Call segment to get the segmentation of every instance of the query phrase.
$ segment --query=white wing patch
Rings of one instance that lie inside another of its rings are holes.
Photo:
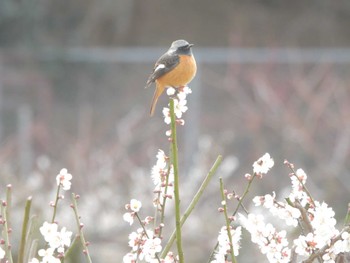
[[[159,64],[154,70],[154,72],[156,72],[160,70],[165,68],[165,65],[163,64]]]

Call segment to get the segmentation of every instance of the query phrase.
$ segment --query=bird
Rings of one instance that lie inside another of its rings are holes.
[[[160,57],[155,64],[154,68],[147,81],[145,89],[149,87],[155,82],[156,86],[151,105],[150,110],[150,115],[153,116],[156,106],[158,99],[165,89],[169,87],[178,88],[183,87],[190,83],[195,76],[197,71],[196,61],[193,55],[192,50],[193,45],[186,41],[181,39],[173,42],[167,52]]]

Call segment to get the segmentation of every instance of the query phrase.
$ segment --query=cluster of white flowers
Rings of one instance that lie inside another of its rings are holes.
[[[339,235],[339,232],[336,228],[336,219],[334,218],[335,214],[332,208],[328,207],[327,203],[320,203],[315,200],[315,207],[311,206],[307,211],[308,219],[312,227],[312,232],[305,235],[301,235],[296,239],[294,240],[294,244],[296,253],[302,256],[310,256],[314,252],[322,248],[331,244],[332,239]],[[350,248],[348,245],[346,231],[337,242],[333,245],[329,247],[323,257],[328,258],[328,262],[334,262],[336,256],[340,253],[345,252],[349,252]]]
[[[312,203],[312,201],[306,192],[303,185],[305,185],[307,179],[307,175],[306,174],[302,169],[298,169],[295,173],[295,175],[290,176],[292,187],[292,188],[291,192],[289,196],[290,201],[294,203],[296,201],[298,201],[302,207],[304,207],[308,204]]]
[[[336,241],[333,245],[326,250],[326,254],[323,255],[322,259],[323,259],[325,263],[335,263],[336,256],[340,254],[341,253],[346,253],[350,252],[350,236],[349,232],[345,232],[345,231],[340,235],[340,239]]]
[[[260,251],[268,258],[269,262],[273,262],[286,263],[290,261],[290,257],[291,251],[288,247],[288,241],[286,237],[286,232],[287,231],[283,230],[279,232],[269,223],[265,224],[263,216],[250,213],[246,218],[243,214],[239,214],[239,218],[242,225],[251,235],[251,241],[259,246]]]
[[[131,248],[131,252],[127,253],[123,258],[123,263],[133,263],[142,260],[146,262],[169,263],[177,262],[172,252],[169,252],[164,259],[159,259],[157,255],[162,250],[161,239],[156,234],[160,230],[157,228],[153,231],[149,230],[145,230],[145,226],[149,224],[155,218],[148,216],[146,219],[140,222],[143,227],[136,230],[136,232],[132,232],[129,236],[129,245]],[[172,166],[170,166],[169,159],[165,154],[163,150],[159,150],[156,156],[157,160],[151,171],[151,177],[155,186],[154,193],[156,193],[156,197],[153,201],[154,205],[158,210],[163,209],[163,203],[164,198],[172,198],[173,192],[174,175]],[[127,213],[123,214],[123,219],[131,225],[132,225],[136,216],[140,219],[138,213],[143,204],[140,201],[132,199],[129,204],[126,204]],[[164,227],[162,223],[159,227]]]
[[[177,89],[175,89],[171,87],[167,89],[167,92],[168,96],[174,96],[176,93],[176,98],[174,98],[174,112],[176,116],[177,120],[177,122],[183,125],[185,123],[183,119],[180,118],[182,118],[182,114],[186,112],[188,109],[187,105],[186,107],[187,102],[186,98],[188,94],[192,93],[192,91],[189,87],[185,86]],[[170,109],[164,106],[163,111],[164,121],[167,125],[171,123],[170,113]],[[165,134],[169,137],[171,133],[169,131]]]
[[[280,202],[276,201],[275,197],[276,197],[274,191],[272,195],[268,194],[264,196],[257,196],[253,198],[253,203],[254,201],[255,206],[262,206],[268,209],[273,216],[276,216],[283,220],[285,220],[286,224],[292,226],[296,227],[298,224],[298,220],[301,216],[301,212],[297,208],[293,207],[285,202]]]
[[[215,254],[215,259],[210,263],[225,263],[226,261],[226,255],[230,253],[230,241],[228,235],[227,227],[223,226],[220,231],[218,238],[218,248]],[[232,240],[232,244],[233,252],[234,256],[238,256],[239,254],[241,235],[242,233],[241,229],[241,226],[235,228],[231,226],[230,227],[230,232]]]
[[[336,227],[336,222],[334,210],[324,202],[313,201],[305,186],[307,178],[306,173],[301,169],[299,169],[291,174],[291,190],[287,199],[283,202],[277,201],[275,193],[253,197],[253,203],[257,206],[261,206],[269,210],[272,215],[285,221],[286,225],[296,227],[301,224],[307,226],[303,233],[293,240],[293,249],[296,255],[306,258],[315,253],[319,252],[324,262],[331,263],[335,262],[337,255],[346,252],[350,252],[350,235],[347,231],[340,232]],[[243,226],[251,235],[252,242],[258,244],[262,253],[266,255],[270,262],[288,262],[290,259],[291,250],[288,246],[288,242],[286,238],[286,231],[277,232],[271,224],[265,224],[263,215],[248,214],[248,218],[240,214],[240,219]],[[255,174],[265,174],[272,167],[273,162],[270,155],[266,154],[253,165]]]
[[[330,245],[332,239],[339,235],[339,232],[336,228],[336,219],[334,218],[335,214],[332,208],[328,206],[325,202],[312,201],[310,196],[307,193],[304,188],[307,178],[306,174],[302,169],[298,169],[291,177],[291,181],[292,187],[291,192],[288,198],[293,203],[299,203],[302,208],[304,209],[307,216],[306,221],[307,219],[311,226],[310,232],[300,236],[293,241],[296,253],[301,256],[310,256],[313,252],[326,246]],[[349,251],[346,247],[346,241],[340,239],[334,245],[329,247],[323,257],[327,258],[329,262],[335,262],[330,260],[334,260],[339,253]],[[340,248],[340,244],[345,244],[341,249]],[[337,249],[333,249],[337,246]]]
[[[59,232],[57,223],[52,223],[44,222],[40,228],[40,232],[46,242],[47,242],[48,246],[46,249],[40,249],[37,254],[41,257],[41,261],[35,258],[31,259],[30,263],[61,263],[60,257],[64,256],[65,249],[71,245],[71,240],[72,232],[66,230],[64,226]]]
[[[156,158],[157,158],[157,162],[156,163],[152,168],[151,173],[151,177],[153,182],[155,186],[154,192],[157,193],[161,193],[161,195],[157,195],[153,202],[155,207],[156,207],[160,208],[161,200],[159,200],[159,197],[166,198],[164,197],[171,198],[172,198],[173,192],[174,175],[173,171],[173,167],[169,168],[170,163],[169,162],[169,157],[166,156],[163,150],[159,149]]]
[[[139,228],[136,232],[132,232],[129,236],[129,245],[132,251],[126,254],[123,258],[123,263],[132,263],[137,261],[137,259],[142,260],[146,262],[159,262],[156,256],[156,253],[159,253],[162,249],[161,243],[161,239],[154,235],[154,231],[146,230],[146,233],[143,228]]]

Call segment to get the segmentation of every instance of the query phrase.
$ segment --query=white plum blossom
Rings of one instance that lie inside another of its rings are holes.
[[[146,239],[146,240],[142,248],[142,251],[146,261],[149,262],[156,258],[155,257],[156,253],[159,253],[162,249],[161,243],[161,239],[157,237],[156,238],[150,239]]]
[[[135,199],[131,199],[130,202],[131,203],[126,204],[125,207],[128,211],[128,212],[123,214],[123,219],[131,225],[133,224],[134,220],[135,216],[136,218],[136,213],[139,212],[142,206],[142,203],[139,201]]]
[[[62,186],[63,190],[70,190],[71,186],[71,182],[72,176],[70,173],[69,174],[66,168],[62,168],[64,169],[61,169],[59,174],[56,177],[56,181],[58,186]]]
[[[170,113],[170,109],[166,107],[164,107],[162,111],[164,118],[164,122],[169,125],[171,122]]]
[[[123,258],[123,263],[135,263],[137,259],[137,255],[134,253],[127,253]]]
[[[170,88],[167,88],[166,92],[168,96],[172,96],[176,93],[176,89],[172,87],[168,87]]]
[[[159,149],[157,154],[156,157],[157,158],[156,165],[153,166],[151,172],[151,177],[153,182],[156,186],[162,183],[163,180],[164,182],[164,175],[166,175],[167,171],[167,167],[168,163],[167,161],[168,157],[165,154],[163,150]]]
[[[164,263],[174,263],[178,262],[175,257],[173,253],[174,252],[169,251],[171,252],[168,252],[166,256],[161,262]]]
[[[295,253],[302,256],[310,256],[316,249],[317,240],[315,240],[315,235],[314,237],[313,233],[308,233],[306,236],[302,235],[300,235],[296,240],[295,238],[293,242],[295,247]]]
[[[218,238],[218,249],[215,254],[215,260],[210,262],[214,262],[216,263],[221,262],[225,262],[225,257],[229,252],[230,254],[230,241],[228,235],[227,227],[223,226],[220,231]],[[234,228],[230,225],[230,231],[232,240],[232,244],[234,256],[238,256],[239,254],[240,245],[241,233],[241,226]]]
[[[38,252],[38,254],[41,258],[42,256],[42,263],[59,263],[61,262],[60,259],[56,258],[54,255],[54,248],[53,248],[50,247],[45,250],[46,249],[40,249]]]
[[[329,242],[331,238],[332,238],[339,234],[339,231],[335,227],[336,223],[336,219],[334,218],[335,214],[332,208],[330,207],[324,202],[320,204],[319,202],[315,201],[315,208],[309,208],[308,212],[311,214],[310,220],[311,224],[314,230],[315,239],[317,240],[316,248],[321,248]]]
[[[68,231],[67,232],[65,227],[63,227],[60,232],[59,230],[58,232],[58,226],[56,223],[52,223],[44,222],[42,226],[40,228],[40,232],[44,238],[44,240],[48,243],[50,248],[55,249],[53,250],[57,249],[57,252],[62,253],[64,253],[65,249],[65,247],[69,247],[71,243],[71,240],[72,232]],[[50,253],[51,251],[52,250],[48,250],[44,253]]]
[[[130,207],[131,211],[135,212],[139,212],[139,211],[141,208],[142,207],[142,203],[139,201],[135,199],[131,199],[130,203]]]
[[[123,216],[123,220],[130,224],[131,225],[133,224],[135,216],[135,213],[134,213],[126,212],[128,213],[124,213]]]
[[[257,206],[262,206],[265,208],[269,209],[270,213],[274,216],[276,216],[285,221],[287,225],[290,225],[296,227],[298,224],[298,220],[301,216],[301,212],[296,208],[295,208],[284,202],[280,202],[276,201],[276,195],[274,191],[272,195],[268,194],[264,196],[257,196],[253,198],[253,203]]]
[[[41,234],[44,238],[46,242],[49,242],[53,237],[57,235],[58,227],[59,226],[55,223],[52,223],[44,222],[40,229],[39,229]]]
[[[155,236],[153,232],[154,231],[147,230],[147,233],[144,232],[143,228],[139,228],[136,232],[132,232],[129,236],[129,245],[134,253],[135,255],[135,252],[140,260],[144,260],[147,262],[153,262],[156,257],[156,253],[160,252],[162,248],[161,243],[161,239]],[[125,261],[123,262],[129,262],[128,259],[132,258],[131,255],[126,254],[124,259]]]
[[[169,167],[169,158],[165,155],[164,151],[159,149],[156,157],[157,159],[156,165],[153,166],[151,172],[151,176],[152,180],[155,185],[155,192],[159,192],[162,193],[162,198],[166,193],[169,197],[172,195],[173,191],[174,175],[173,166]],[[155,200],[155,205],[156,205],[159,200]]]
[[[280,209],[278,209],[279,213],[277,214],[281,219],[285,220],[285,221],[287,225],[296,227],[298,224],[298,220],[301,216],[301,214],[300,210],[291,206],[287,204],[286,205],[284,208]]]
[[[186,87],[181,87],[177,89],[171,88],[171,87],[167,89],[167,92],[168,96],[174,96],[176,93],[176,98],[173,98],[174,104],[174,112],[178,122],[182,124],[183,126],[184,122],[181,118],[183,113],[184,113],[188,110],[186,98],[188,94],[192,93],[192,91],[189,87],[185,86]],[[167,125],[171,123],[170,113],[170,109],[168,107],[164,107],[162,111],[164,117],[164,121]]]
[[[336,260],[337,256],[341,253],[345,253],[350,252],[349,242],[349,238],[350,234],[348,232],[344,231],[340,236],[340,239],[338,240],[332,245],[330,247],[326,249],[326,253],[322,256],[323,261],[329,263],[333,263],[337,262]]]
[[[243,214],[239,214],[239,218],[242,225],[251,235],[251,241],[259,246],[261,253],[265,254],[269,261],[270,262],[281,263],[285,263],[289,262],[290,258],[291,251],[288,247],[288,241],[286,238],[286,231],[284,230],[278,232],[271,223],[265,224],[263,215],[257,215],[250,213],[247,218]]]
[[[306,173],[301,169],[298,169],[295,174],[295,176],[291,176],[292,191],[291,192],[289,196],[289,199],[293,202],[297,200],[301,205],[301,206],[305,207],[310,201],[310,199],[306,192],[304,191],[303,186],[306,183],[307,177]]]
[[[271,157],[269,153],[265,153],[264,155],[255,162],[254,161],[253,168],[253,172],[257,175],[261,177],[263,174],[267,174],[270,169],[274,166],[274,161]]]
[[[344,249],[344,252],[350,252],[350,236],[349,232],[343,232],[341,235],[343,245]]]
[[[267,194],[264,196],[256,196],[253,198],[253,202],[255,205],[256,206],[262,206],[269,209],[270,208],[274,205],[274,203],[276,195],[274,191],[272,195],[268,194]]]
[[[5,252],[0,246],[0,259],[3,259],[5,256]]]
[[[65,227],[63,227],[60,232],[57,232],[56,235],[52,236],[50,240],[48,242],[50,247],[53,248],[57,249],[57,252],[62,253],[64,253],[65,249],[65,247],[69,247],[71,243],[71,240],[72,232],[68,231],[67,232]]]
[[[188,109],[187,105],[186,107],[187,101],[186,99],[180,100],[174,99],[174,112],[177,118],[179,119],[181,118],[183,113],[185,113]]]

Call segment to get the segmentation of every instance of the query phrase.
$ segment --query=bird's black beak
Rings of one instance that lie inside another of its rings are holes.
[[[194,44],[190,44],[187,46],[191,47],[195,45]]]

